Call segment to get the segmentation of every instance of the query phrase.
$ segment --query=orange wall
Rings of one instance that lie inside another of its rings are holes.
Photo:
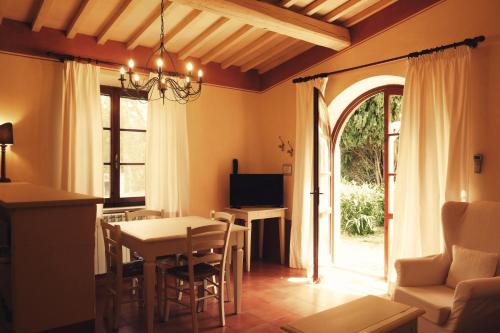
[[[232,161],[234,157],[239,160],[239,173],[255,172],[254,166],[258,163],[259,157],[254,155],[255,148],[252,139],[255,135],[252,119],[254,114],[258,111],[258,94],[211,86],[206,86],[200,98],[192,103],[188,104],[187,116],[190,158],[190,213],[203,216],[207,215],[211,209],[220,209],[228,206],[229,200],[229,175],[232,171]]]
[[[483,153],[485,157],[482,174],[471,173],[470,200],[491,200],[500,201],[500,177],[497,173],[500,168],[500,151],[497,146],[500,141],[500,113],[497,109],[500,104],[500,27],[497,16],[500,11],[500,1],[482,0],[473,1],[465,0],[446,0],[354,47],[341,52],[326,61],[296,76],[304,76],[358,65],[397,56],[421,49],[429,48],[482,34],[486,36],[487,41],[478,48],[473,51],[472,106],[470,163],[474,153]],[[282,122],[288,117],[294,117],[293,103],[289,108],[275,106],[286,103],[294,97],[294,85],[288,80],[272,88],[262,94],[261,105],[261,121],[267,123],[270,130],[265,136],[271,139],[284,131],[294,139],[295,125],[291,122]],[[326,98],[329,103],[342,91],[359,80],[378,75],[389,75],[406,76],[406,61],[397,62],[331,76],[326,90]],[[271,154],[262,162],[269,167],[279,164],[281,158]]]
[[[14,127],[14,145],[9,146],[7,153],[7,177],[17,181],[21,180],[43,185],[52,185],[54,180],[53,165],[54,155],[54,135],[57,110],[59,110],[60,90],[53,87],[60,87],[62,80],[62,67],[61,63],[4,54],[0,54],[0,72],[2,76],[0,83],[0,123],[12,122]]]

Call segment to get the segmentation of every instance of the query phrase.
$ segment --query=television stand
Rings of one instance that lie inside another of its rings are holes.
[[[251,232],[252,221],[259,220],[259,258],[262,259],[263,255],[264,221],[271,218],[279,218],[279,229],[280,251],[280,261],[283,266],[285,263],[285,210],[288,208],[278,207],[244,207],[240,208],[225,208],[225,211],[234,215],[236,219],[244,219],[245,225],[248,229],[245,236],[245,251],[246,271],[249,272],[251,263],[251,238],[252,230]]]

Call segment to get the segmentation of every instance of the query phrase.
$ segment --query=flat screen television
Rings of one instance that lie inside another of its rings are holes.
[[[230,174],[230,206],[236,208],[247,206],[260,206],[283,207],[283,174]]]

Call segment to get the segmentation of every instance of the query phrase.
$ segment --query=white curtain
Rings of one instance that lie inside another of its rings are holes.
[[[89,64],[84,64],[70,61],[64,63],[62,94],[62,107],[60,115],[59,141],[61,145],[58,149],[58,187],[63,190],[102,197],[104,192],[103,183],[102,134],[102,115],[101,117],[99,67]],[[99,204],[97,214],[98,218],[96,222],[95,274],[100,274],[105,272],[104,246],[99,222],[103,207]]]
[[[313,263],[313,225],[312,214],[313,212],[312,201],[313,169],[313,126],[314,88],[317,88],[324,94],[327,82],[327,78],[321,78],[296,85],[296,114],[295,165],[294,177],[292,223],[291,232],[290,255],[290,267],[306,269],[309,277],[312,273]]]
[[[148,209],[163,210],[170,216],[179,216],[186,215],[189,207],[189,166],[188,143],[186,112],[186,105],[174,101],[158,99],[158,93],[155,89],[153,98],[156,99],[148,103],[147,135],[146,162],[146,205]]]
[[[391,270],[395,260],[399,258],[416,257],[439,253],[443,248],[440,212],[443,202],[451,200],[467,200],[469,167],[472,162],[468,147],[469,92],[470,70],[470,48],[465,46],[411,59],[409,63],[402,105],[402,116],[399,149],[397,177],[395,188],[393,236],[390,265]],[[390,276],[394,280],[394,270]]]

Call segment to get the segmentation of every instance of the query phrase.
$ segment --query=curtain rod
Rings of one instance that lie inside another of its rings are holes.
[[[294,83],[301,83],[316,79],[317,78],[324,78],[334,74],[337,74],[354,70],[373,66],[377,65],[391,62],[399,60],[406,58],[414,58],[418,57],[422,55],[430,54],[451,48],[455,48],[459,46],[466,45],[472,48],[477,47],[478,43],[485,41],[485,36],[482,35],[471,38],[468,38],[462,41],[440,46],[434,48],[426,49],[419,51],[400,56],[378,61],[353,67],[338,70],[334,71],[321,73],[310,76],[296,78],[291,81]]]
[[[124,65],[108,61],[100,60],[92,58],[75,56],[73,55],[63,54],[50,52],[46,52],[46,56],[50,58],[55,59],[61,62],[68,61],[76,61],[81,62],[94,63],[97,65],[101,64],[114,67],[124,67]],[[151,72],[152,70],[148,68],[140,67],[136,66],[135,69],[142,73],[147,74]],[[169,76],[176,77],[181,75],[176,72],[168,71],[170,72],[162,72]]]

